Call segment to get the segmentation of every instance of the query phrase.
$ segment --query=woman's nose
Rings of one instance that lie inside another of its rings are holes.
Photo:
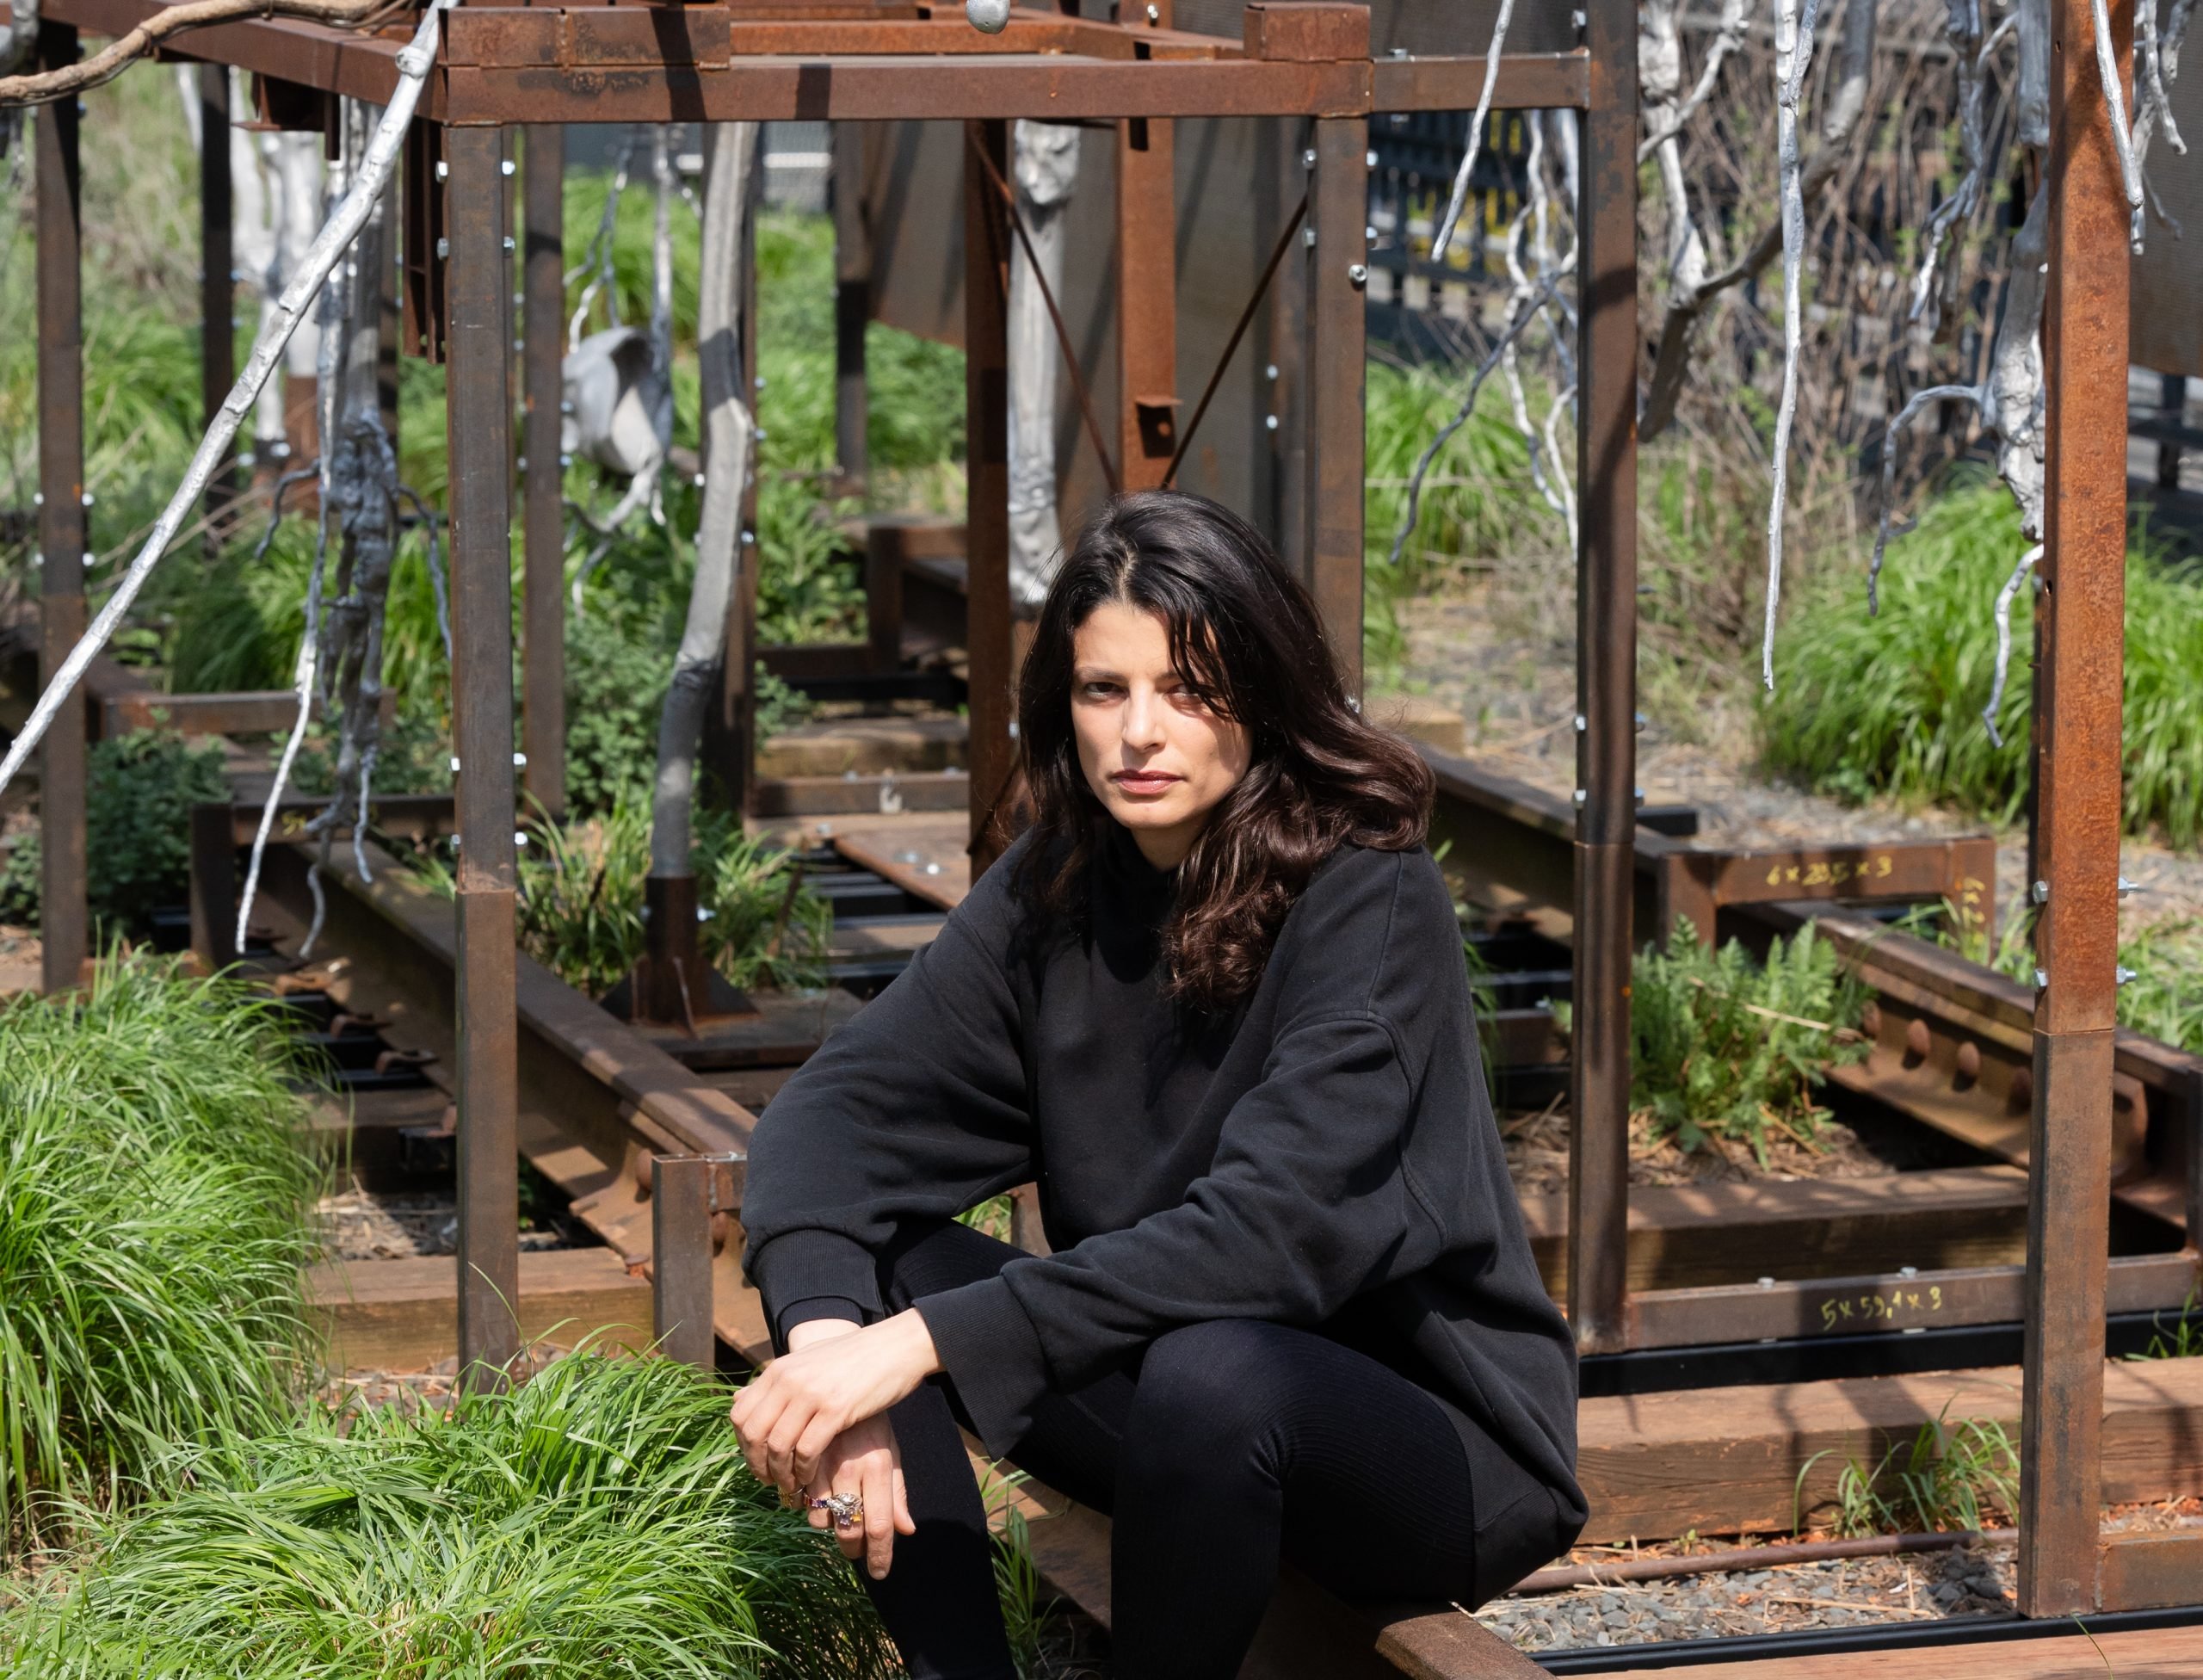
[[[1127,746],[1141,749],[1160,744],[1160,707],[1155,695],[1137,693],[1129,695],[1123,713],[1122,738]]]

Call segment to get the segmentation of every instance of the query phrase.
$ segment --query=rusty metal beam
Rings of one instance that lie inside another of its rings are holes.
[[[1626,1323],[1626,1244],[1633,851],[1635,829],[1636,486],[1635,415],[1638,349],[1636,303],[1636,16],[1631,0],[1590,0],[1585,33],[1592,65],[1591,102],[1585,117],[1578,224],[1582,232],[1577,481],[1580,501],[1577,657],[1574,1049],[1570,1082],[1570,1314],[1579,1349],[1604,1351],[1621,1345]]]
[[[231,120],[229,76],[225,66],[210,64],[199,65],[195,77],[201,124],[201,349],[202,418],[210,429],[235,379],[233,203],[229,142]],[[236,493],[236,470],[233,463],[219,471],[209,483],[204,506],[208,522],[205,545],[210,557],[218,553],[227,534],[227,522],[221,517]]]
[[[1172,123],[1132,117],[1117,124],[1115,151],[1116,293],[1119,389],[1118,460],[1121,487],[1128,491],[1158,487],[1173,457],[1177,442],[1175,154]]]
[[[523,375],[524,534],[523,744],[526,791],[549,815],[562,816],[565,807],[564,517],[560,445],[565,300],[563,279],[563,128],[535,123],[526,127],[524,139]]]
[[[1306,551],[1304,577],[1321,615],[1349,695],[1359,695],[1361,684],[1366,440],[1366,318],[1367,182],[1367,130],[1366,119],[1317,119],[1303,160],[1308,169],[1309,213],[1303,230],[1305,344],[1302,361],[1306,402]]]
[[[868,473],[868,398],[866,361],[866,336],[872,312],[870,280],[873,257],[862,194],[862,128],[845,121],[832,130],[831,209],[834,220],[836,281],[836,464],[846,484],[861,486]],[[886,664],[897,663],[892,652]]]
[[[651,1161],[651,1257],[653,1331],[660,1355],[707,1371],[714,1367],[715,1343],[713,1321],[714,1191],[719,1164],[712,1156],[660,1156]]]
[[[460,1337],[461,1380],[477,1386],[500,1382],[517,1350],[517,1070],[514,736],[509,528],[512,452],[507,380],[509,305],[500,132],[491,127],[450,130],[444,137],[449,174],[447,380],[454,732],[460,769],[454,793],[460,847],[457,863]]]
[[[966,622],[972,873],[976,878],[1005,844],[992,822],[1012,772],[1011,619],[1009,585],[1007,311],[1009,238],[1006,207],[990,181],[982,158],[1005,177],[1009,168],[1007,121],[990,120],[969,124],[964,162],[965,337],[967,417]]]
[[[81,225],[78,102],[65,98],[40,108],[35,116],[37,370],[40,479],[39,544],[41,565],[40,682],[49,684],[85,629]],[[85,814],[87,748],[84,712],[73,705],[62,710],[39,750],[42,861],[42,985],[49,995],[79,985],[89,949]],[[78,55],[77,30],[50,21],[39,26],[38,61],[47,69],[74,63]]]
[[[2048,1616],[2095,1608],[2103,1394],[2102,1330],[2106,1292],[2120,820],[2129,266],[2127,211],[2098,66],[2089,0],[2058,0],[2052,9],[2048,288],[2045,308],[2046,486],[2037,752],[2041,880],[2047,885],[2035,936],[2045,981],[2036,998],[2027,1322],[2024,1348],[2017,1598],[2022,1614]],[[2133,0],[2113,0],[2109,15],[2122,80],[2130,80]]]

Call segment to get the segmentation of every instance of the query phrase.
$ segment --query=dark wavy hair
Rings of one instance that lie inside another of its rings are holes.
[[[1049,588],[1020,677],[1017,703],[1021,768],[1036,831],[1020,889],[1046,925],[1083,923],[1088,871],[1111,816],[1088,785],[1078,756],[1071,714],[1074,633],[1099,604],[1114,601],[1151,612],[1165,624],[1175,670],[1206,694],[1213,710],[1248,729],[1249,769],[1213,809],[1179,869],[1176,904],[1161,935],[1168,995],[1204,1011],[1226,1011],[1258,983],[1280,924],[1317,866],[1345,841],[1379,849],[1406,850],[1424,843],[1435,786],[1430,769],[1406,742],[1366,722],[1350,703],[1313,600],[1257,532],[1224,506],[1182,491],[1145,491],[1114,496],[1079,534]]]

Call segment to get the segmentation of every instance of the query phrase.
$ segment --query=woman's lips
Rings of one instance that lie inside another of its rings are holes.
[[[1111,779],[1126,791],[1137,793],[1157,793],[1180,780],[1176,775],[1165,773],[1148,773],[1120,772],[1114,774]]]

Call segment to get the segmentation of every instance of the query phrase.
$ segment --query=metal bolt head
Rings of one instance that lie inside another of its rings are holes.
[[[440,182],[447,181],[449,173],[448,164],[446,160],[438,160],[435,168],[435,178]]]
[[[1580,734],[1588,732],[1588,718],[1583,714],[1579,713],[1573,716],[1573,726],[1575,732]]]
[[[571,466],[572,460],[571,454],[562,452],[559,457],[559,463],[562,469]]]
[[[1316,167],[1317,160],[1317,151],[1312,147],[1303,150],[1302,161],[1305,169],[1312,170]]]
[[[706,476],[703,472],[700,472],[692,476],[692,485],[700,489],[705,487],[707,481]]]
[[[2138,971],[2121,965],[2115,965],[2114,973],[2115,985],[2124,986],[2138,978]]]
[[[2138,889],[2136,883],[2122,875],[2117,878],[2117,895],[2123,899]]]
[[[1009,0],[966,0],[966,13],[968,24],[981,33],[991,34],[999,34],[1006,28],[1009,14]]]
[[[1303,242],[1305,248],[1313,249],[1317,242],[1317,235],[1315,228],[1310,225],[1303,230]]]
[[[525,769],[528,762],[526,753],[515,750],[512,755],[512,761],[515,767]]]
[[[1373,169],[1377,168],[1379,161],[1378,154],[1373,148],[1365,151],[1365,168]]]
[[[2038,905],[2046,904],[2049,896],[2049,886],[2046,880],[2038,880],[2032,884],[2031,896],[2033,902]]]
[[[1268,380],[1274,381],[1280,377],[1280,370],[1278,365],[1274,363],[1270,363],[1266,365],[1265,376]]]
[[[512,177],[515,171],[515,165],[514,162],[509,159],[501,161],[500,169],[501,175],[506,177]]]
[[[1588,789],[1579,788],[1573,790],[1572,798],[1573,803],[1578,806],[1588,805]]]
[[[449,241],[447,238],[439,237],[435,243],[435,252],[439,259],[447,258],[449,254]]]
[[[1273,413],[1265,417],[1265,426],[1267,430],[1274,431],[1280,429],[1280,417]]]
[[[95,497],[90,491],[84,491],[80,494],[80,502],[83,508],[89,509],[95,505]]]
[[[2039,967],[2035,967],[2033,972],[2034,986],[2039,990],[2047,986],[2047,976],[2046,971]]]
[[[515,248],[515,239],[511,236],[508,235],[502,239],[502,248],[507,251],[513,251]]]
[[[1145,9],[1146,20],[1151,26],[1160,25],[1160,10],[1157,5],[1150,3]]]
[[[1366,264],[1352,263],[1348,266],[1347,272],[1350,283],[1358,287],[1366,284],[1368,275],[1368,269]]]
[[[461,760],[455,755],[449,757],[449,771],[455,775],[460,772]]]
[[[528,459],[525,454],[516,457],[515,466],[516,471],[521,473],[526,473],[528,468]]]

